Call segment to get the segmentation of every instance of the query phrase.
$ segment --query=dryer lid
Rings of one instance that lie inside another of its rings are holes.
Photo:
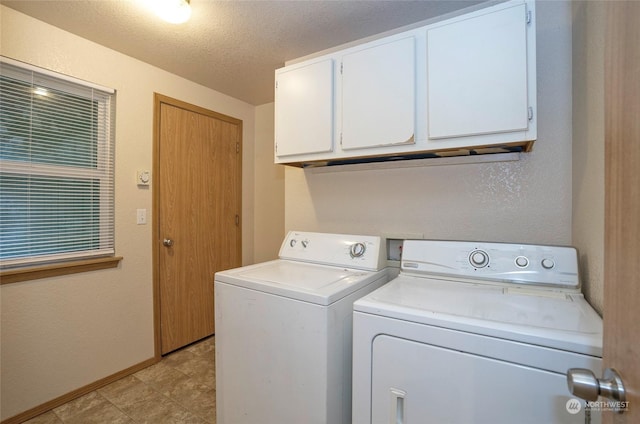
[[[373,272],[284,260],[275,260],[259,264],[216,273],[215,280],[234,285],[321,305],[328,305],[352,293],[385,275],[386,271]]]
[[[456,282],[409,276],[401,276],[353,304],[355,310],[382,316],[465,331],[479,334],[563,349],[598,356],[602,356],[602,320],[580,294],[561,292],[537,291],[479,284]]]

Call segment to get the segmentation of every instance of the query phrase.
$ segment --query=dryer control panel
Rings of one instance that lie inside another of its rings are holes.
[[[574,247],[485,242],[450,241],[432,240],[406,240],[403,247],[402,271],[408,273],[443,276],[453,278],[468,278],[514,284],[552,286],[569,289],[576,289],[580,287],[577,252]]]
[[[385,244],[380,236],[336,234],[290,231],[285,239],[280,249],[279,258],[335,266],[373,271],[381,270],[385,266],[386,260]]]

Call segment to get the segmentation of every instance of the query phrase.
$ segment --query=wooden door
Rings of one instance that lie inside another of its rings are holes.
[[[640,2],[631,1],[625,2],[612,2],[607,3],[607,22],[605,48],[605,259],[604,346],[604,366],[618,370],[627,389],[628,411],[622,414],[605,413],[604,421],[610,423],[640,423],[640,308],[638,304],[640,298],[640,80]]]
[[[155,101],[155,127],[154,190],[154,224],[156,300],[156,351],[165,354],[214,333],[214,273],[221,270],[241,266],[241,231],[240,224],[241,202],[241,151],[242,121],[156,94]]]

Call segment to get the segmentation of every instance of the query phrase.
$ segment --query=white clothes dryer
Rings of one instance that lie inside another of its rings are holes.
[[[574,367],[591,369],[598,376],[601,372],[602,338],[602,320],[581,295],[578,274],[577,253],[574,248],[517,244],[412,240],[404,242],[400,276],[354,303],[353,423],[526,424],[585,423],[585,402],[573,399],[567,387],[566,371]],[[592,410],[592,423],[601,422],[600,413]]]
[[[351,367],[353,302],[389,281],[384,246],[380,237],[299,232],[290,232],[284,240],[277,260],[216,273],[215,278],[216,360],[216,384],[217,420],[218,424],[351,423]]]

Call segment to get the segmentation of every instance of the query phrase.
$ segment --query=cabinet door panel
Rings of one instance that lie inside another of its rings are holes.
[[[414,143],[415,121],[415,41],[413,36],[371,47],[345,55],[342,60],[342,150],[367,148],[398,144]]]
[[[427,56],[428,136],[432,139],[526,130],[528,125],[527,73],[526,5],[520,5],[430,28],[427,32]]]
[[[303,66],[276,72],[275,119],[276,156],[280,157],[294,155],[327,152],[333,151],[333,60],[329,59]]]

